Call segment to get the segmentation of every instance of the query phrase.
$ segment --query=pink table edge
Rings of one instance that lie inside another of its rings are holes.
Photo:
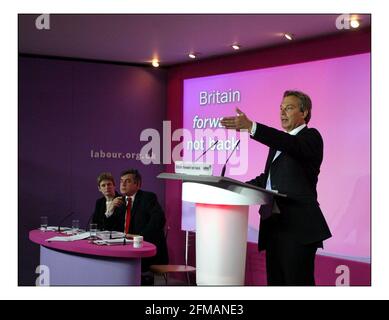
[[[29,239],[33,242],[42,246],[53,249],[74,253],[105,257],[124,258],[122,259],[131,258],[140,258],[151,257],[156,254],[156,246],[143,240],[143,246],[140,248],[134,248],[132,243],[125,245],[101,246],[91,243],[87,240],[81,240],[70,242],[48,242],[45,240],[57,236],[63,235],[56,232],[50,232],[52,231],[45,232],[38,230],[33,230],[29,232]]]

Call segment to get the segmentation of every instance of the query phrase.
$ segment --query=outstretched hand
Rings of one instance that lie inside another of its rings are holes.
[[[237,116],[228,117],[224,117],[221,121],[221,123],[226,129],[245,130],[251,131],[251,130],[253,123],[239,108],[236,108]]]

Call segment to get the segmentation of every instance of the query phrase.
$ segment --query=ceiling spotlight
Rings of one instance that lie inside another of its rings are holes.
[[[292,41],[290,40],[294,40],[294,35],[290,33],[284,33],[284,37],[289,40]]]
[[[197,58],[197,55],[194,53],[191,53],[187,55],[190,57],[188,58],[195,59]]]
[[[353,18],[352,20],[351,18],[350,25],[351,27],[355,29],[359,27],[360,25],[359,21],[357,19]]]
[[[159,63],[158,59],[153,59],[152,62],[152,66],[155,67],[159,67]]]
[[[233,44],[235,45],[232,45],[232,47],[234,50],[238,50],[242,47],[241,46],[237,44]]]

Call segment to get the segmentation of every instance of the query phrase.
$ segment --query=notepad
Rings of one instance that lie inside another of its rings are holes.
[[[44,241],[51,242],[69,242],[74,241],[88,239],[86,238],[90,237],[90,233],[89,232],[85,232],[76,235],[67,237],[65,235],[64,237],[58,236],[47,239]]]

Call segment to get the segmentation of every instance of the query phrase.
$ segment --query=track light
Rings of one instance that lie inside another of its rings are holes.
[[[352,20],[351,18],[350,25],[351,27],[355,29],[359,27],[360,25],[359,21],[357,19],[353,18]]]

